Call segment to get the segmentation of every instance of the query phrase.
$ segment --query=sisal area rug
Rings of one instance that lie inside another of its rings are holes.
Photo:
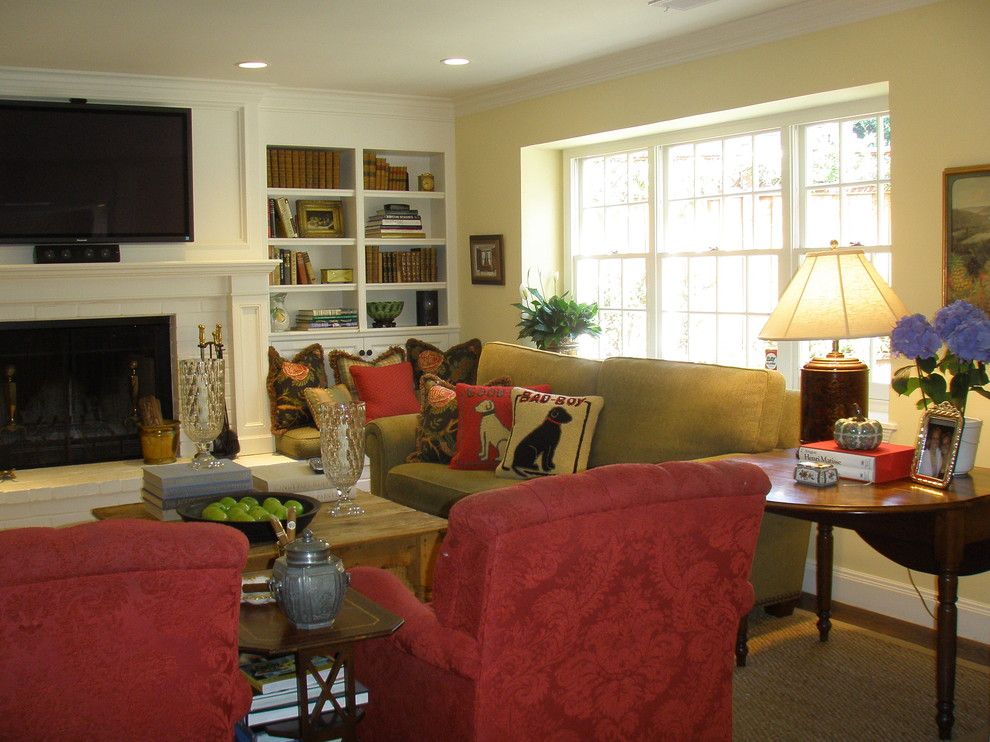
[[[939,739],[935,722],[935,682],[934,651],[834,620],[828,643],[819,643],[814,614],[797,609],[792,616],[776,620],[755,609],[750,618],[749,655],[746,668],[736,668],[733,679],[734,742],[915,742]],[[957,664],[953,739],[959,742],[984,742],[990,739],[990,668],[960,659]]]

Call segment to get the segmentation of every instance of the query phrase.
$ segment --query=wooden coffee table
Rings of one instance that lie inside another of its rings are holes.
[[[356,491],[356,501],[367,511],[361,516],[334,518],[328,514],[329,508],[326,503],[308,527],[315,535],[329,542],[332,553],[341,558],[345,567],[362,566],[379,567],[393,572],[407,583],[420,600],[430,600],[433,569],[447,525],[446,519],[424,513],[362,491]],[[94,508],[92,513],[97,519],[118,518],[154,519],[140,503]],[[277,555],[275,541],[252,546],[249,551],[246,570],[251,571],[270,569]]]

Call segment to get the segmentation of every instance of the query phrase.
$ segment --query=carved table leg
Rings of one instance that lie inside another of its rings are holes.
[[[955,671],[957,648],[957,596],[958,578],[955,574],[944,572],[938,576],[938,591],[936,655],[937,677],[937,709],[936,720],[939,730],[939,739],[951,739],[951,733],[954,720],[954,697]]]
[[[737,631],[737,635],[735,648],[736,662],[737,667],[745,667],[748,654],[748,613],[740,619]]]
[[[818,523],[816,547],[817,577],[816,591],[817,595],[818,617],[817,625],[821,642],[827,641],[830,627],[833,556],[833,528],[831,524]]]

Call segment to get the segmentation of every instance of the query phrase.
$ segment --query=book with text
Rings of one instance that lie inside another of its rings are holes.
[[[908,477],[913,462],[915,447],[888,443],[883,443],[876,449],[868,451],[857,451],[841,449],[833,440],[803,444],[798,450],[798,459],[806,461],[814,461],[832,464],[836,467],[840,477],[869,482],[880,483]]]

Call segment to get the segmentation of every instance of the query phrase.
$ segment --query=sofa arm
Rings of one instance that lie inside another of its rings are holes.
[[[378,496],[385,497],[385,478],[391,468],[406,461],[408,455],[415,450],[415,434],[418,414],[407,414],[377,418],[366,425],[366,454],[369,459],[371,492]]]

